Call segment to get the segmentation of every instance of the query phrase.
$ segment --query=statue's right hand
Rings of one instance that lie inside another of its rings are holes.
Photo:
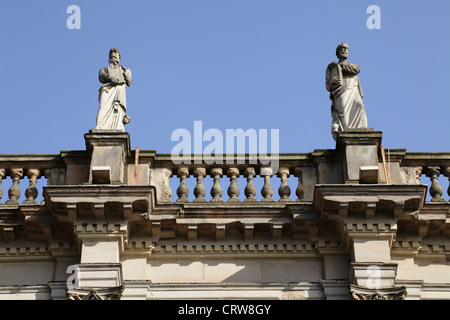
[[[117,84],[119,80],[117,77],[113,76],[111,76],[110,79],[109,79],[112,84]]]

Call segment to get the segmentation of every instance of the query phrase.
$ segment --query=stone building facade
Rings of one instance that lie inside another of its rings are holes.
[[[450,299],[450,201],[438,182],[450,177],[450,153],[409,153],[404,149],[390,149],[388,165],[382,145],[382,133],[371,128],[339,132],[335,149],[279,155],[279,170],[274,172],[260,162],[236,161],[232,164],[210,165],[206,162],[174,165],[169,154],[160,154],[151,150],[131,150],[129,134],[125,132],[92,130],[85,134],[86,150],[62,151],[55,155],[0,155],[0,180],[12,181],[0,204],[0,299],[410,299]],[[258,179],[263,185],[260,192],[255,186]],[[430,180],[428,185],[420,182],[423,177]],[[46,185],[39,188],[39,181],[44,181]]]

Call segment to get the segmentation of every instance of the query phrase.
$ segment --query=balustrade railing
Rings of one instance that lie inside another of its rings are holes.
[[[258,159],[250,164],[251,155],[246,154],[238,161],[238,155],[234,155],[234,164],[209,164],[208,160],[195,164],[193,160],[188,164],[174,165],[168,154],[158,154],[152,164],[152,169],[161,170],[160,176],[164,179],[163,202],[177,202],[182,203],[186,202],[203,203],[207,202],[216,203],[251,203],[259,201],[268,203],[277,201],[281,202],[292,201],[304,201],[313,200],[305,198],[304,185],[305,181],[311,189],[317,182],[317,165],[313,162],[310,154],[281,154],[278,160],[278,167],[276,171]],[[308,171],[306,182],[303,177],[304,171]],[[196,156],[192,156],[192,160],[196,159]]]
[[[332,150],[319,150],[309,153],[279,154],[278,165],[275,170],[256,156],[256,161],[251,162],[253,155],[233,155],[234,160],[229,163],[218,164],[203,158],[201,162],[194,155],[189,163],[175,164],[169,154],[158,154],[153,151],[140,151],[140,163],[148,163],[149,183],[157,187],[158,202],[197,203],[245,203],[250,204],[256,202],[267,203],[297,201],[313,201],[313,192],[315,184],[338,183],[340,182],[326,182],[331,169],[323,170],[319,166],[324,163],[339,163]],[[43,200],[42,185],[79,184],[72,181],[87,181],[67,178],[77,175],[76,170],[83,166],[89,170],[89,158],[86,152],[75,152],[73,157],[69,152],[58,155],[0,155],[0,205],[38,204]],[[450,153],[407,153],[402,149],[391,149],[389,163],[391,170],[390,184],[410,184],[423,183],[428,185],[429,191],[427,201],[436,202],[450,201]],[[341,166],[337,165],[332,169],[340,170]],[[128,161],[125,165],[131,165],[134,161]],[[398,173],[395,179],[395,169]]]
[[[183,164],[175,166],[169,160],[169,155],[157,154],[152,166],[167,169],[165,179],[164,202],[226,202],[235,203],[239,202],[248,203],[258,201],[265,202],[312,201],[312,192],[314,185],[326,179],[318,177],[325,174],[318,169],[319,163],[328,161],[323,159],[327,150],[319,151],[314,154],[280,154],[278,171],[276,172],[260,163],[251,164],[246,160],[246,164],[232,165],[209,165],[202,163],[185,165]],[[398,149],[392,149],[390,153],[392,157],[389,164],[392,168],[392,174],[397,175],[397,179],[391,179],[390,184],[427,184],[429,189],[429,197],[425,200],[435,202],[449,201],[450,195],[450,153],[407,153]],[[207,190],[205,183],[210,178],[212,186]],[[330,163],[334,161],[334,155],[328,155]],[[177,197],[171,197],[175,189]],[[208,200],[207,198],[208,191],[211,196]],[[411,176],[405,178],[405,173]],[[258,188],[256,181],[262,187]],[[305,188],[310,191],[305,193]]]
[[[61,155],[0,155],[0,204],[12,206],[23,204],[37,204],[43,202],[42,193],[42,186],[46,184],[65,184],[65,165],[60,156]]]
[[[400,161],[400,168],[405,169],[409,169],[409,175],[414,176],[412,180],[415,180],[416,183],[428,184],[429,196],[426,200],[434,202],[440,202],[449,201],[450,195],[450,153],[446,152],[438,153],[421,153],[417,152],[409,153],[402,151],[396,153],[397,150],[393,150],[393,161]]]

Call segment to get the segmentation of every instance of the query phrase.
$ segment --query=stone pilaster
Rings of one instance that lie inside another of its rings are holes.
[[[105,185],[100,187],[95,185],[81,185],[77,186],[46,186],[43,191],[49,211],[57,214],[56,220],[71,222],[74,226],[74,235],[80,255],[79,263],[72,264],[74,275],[69,277],[73,280],[68,282],[68,299],[82,300],[101,299],[119,299],[124,288],[123,281],[125,276],[130,277],[130,268],[136,271],[136,265],[140,271],[139,277],[145,277],[145,259],[151,253],[152,247],[151,243],[129,243],[130,221],[138,221],[145,222],[149,215],[154,209],[156,202],[155,186],[143,186]],[[52,247],[52,254],[65,257],[64,250]],[[128,264],[124,267],[124,257]]]
[[[423,205],[426,192],[426,186],[420,185],[411,185],[359,184],[347,185],[316,185],[315,191],[314,204],[316,208],[320,213],[322,219],[336,221],[337,230],[351,259],[349,271],[349,289],[352,297],[359,299],[379,299],[404,298],[405,289],[396,286],[396,278],[397,264],[391,260],[391,248],[397,232],[397,220],[403,215],[418,211]],[[328,280],[324,286],[324,292],[330,283]]]

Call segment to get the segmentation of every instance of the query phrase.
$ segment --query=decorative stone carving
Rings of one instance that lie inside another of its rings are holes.
[[[450,167],[445,167],[444,174],[449,180],[449,186],[447,190],[447,193],[449,197],[450,195]]]
[[[249,202],[255,202],[258,200],[255,198],[257,190],[254,185],[253,180],[256,174],[255,173],[255,169],[251,167],[247,167],[249,168],[246,168],[244,174],[247,179],[247,183],[246,187],[244,191],[246,198],[244,201]]]
[[[336,141],[337,132],[349,129],[354,129],[367,128],[367,119],[365,109],[362,100],[363,94],[361,88],[359,79],[357,75],[360,71],[359,65],[347,62],[349,47],[347,43],[341,43],[336,49],[336,55],[340,61],[330,63],[327,68],[326,73],[326,89],[330,92],[332,124],[332,135]]]
[[[238,186],[236,180],[239,175],[239,169],[237,168],[229,168],[227,172],[227,174],[230,178],[230,185],[227,191],[228,194],[230,198],[226,201],[231,202],[240,202],[239,195],[240,195],[240,191]]]
[[[273,197],[272,199],[273,193],[274,195],[273,189],[270,183],[270,179],[273,173],[271,168],[261,168],[261,172],[260,175],[265,178],[264,179],[264,184],[261,190],[261,194],[264,198],[260,201],[269,202],[274,201]]]
[[[120,64],[121,55],[118,49],[112,48],[109,53],[109,66],[101,69],[99,72],[99,81],[104,84],[99,88],[99,108],[96,123],[96,129],[101,130],[115,130],[124,131],[124,125],[129,123],[130,119],[128,115],[126,115],[126,86],[131,86],[131,71]]]
[[[406,287],[395,287],[389,288],[371,289],[359,286],[354,285],[350,285],[350,295],[352,299],[357,300],[404,300],[407,294]]]
[[[302,201],[304,197],[303,181],[302,170],[301,168],[295,168],[294,174],[297,178],[298,176],[298,185],[296,189],[297,200],[295,201]]]
[[[118,287],[106,288],[89,288],[71,289],[67,289],[67,295],[70,300],[120,300],[124,287],[119,285]]]
[[[422,167],[417,167],[414,169],[416,182],[418,184],[420,184],[420,177],[422,173]]]
[[[291,193],[290,187],[287,183],[287,178],[289,175],[289,168],[280,168],[278,171],[278,176],[281,180],[281,184],[278,191],[280,197],[280,201],[292,201],[289,197]]]
[[[442,198],[443,192],[443,191],[440,185],[439,186],[438,177],[440,172],[440,168],[438,167],[429,167],[427,173],[426,172],[427,175],[430,179],[432,183],[429,190],[432,197],[431,201],[437,202],[441,202],[446,201]]]
[[[172,170],[170,169],[166,169],[164,173],[164,197],[163,202],[171,202],[170,196],[171,197],[172,195],[172,191],[170,187],[169,180],[169,179],[172,175]]]
[[[8,192],[9,200],[6,201],[6,204],[11,205],[18,205],[19,203],[18,199],[19,199],[21,194],[19,186],[19,181],[23,176],[23,171],[22,167],[17,169],[11,169],[11,176],[13,180],[13,183],[11,187]]]
[[[6,170],[4,169],[0,169],[0,200],[3,196],[3,190],[1,189],[1,185],[2,181],[6,174]]]
[[[223,202],[222,196],[223,192],[222,188],[220,184],[220,179],[222,176],[223,172],[221,168],[212,168],[210,174],[213,178],[214,179],[214,183],[211,189],[210,193],[212,197],[210,202]]]
[[[177,190],[178,199],[175,201],[180,202],[188,202],[187,196],[189,195],[189,190],[186,184],[186,180],[189,175],[189,171],[187,167],[183,167],[178,169],[177,175],[178,175],[180,180],[180,184]]]
[[[197,184],[195,188],[194,189],[194,193],[195,197],[194,202],[206,202],[205,198],[204,197],[206,194],[206,190],[203,184],[203,177],[206,176],[206,169],[204,168],[196,168],[194,171],[194,175],[197,179]]]
[[[36,169],[28,169],[29,187],[25,190],[25,195],[27,199],[22,203],[27,204],[35,204],[37,203],[35,199],[36,199],[38,195],[38,191],[36,187],[36,181],[40,173],[40,170]]]

